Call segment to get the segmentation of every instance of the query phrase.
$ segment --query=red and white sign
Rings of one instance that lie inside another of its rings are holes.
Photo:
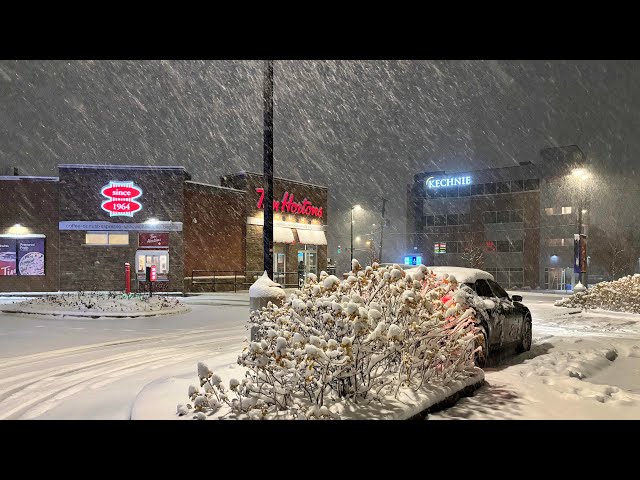
[[[304,215],[320,217],[320,219],[323,215],[323,208],[314,206],[305,197],[302,202],[303,203],[294,202],[294,195],[286,191],[281,201],[273,200],[273,211],[285,212],[298,215]],[[264,188],[256,188],[256,192],[260,194],[260,197],[257,203],[257,208],[259,209],[263,208],[264,196]]]
[[[157,280],[157,276],[156,269],[157,269],[156,265],[152,265],[150,268],[150,281],[152,282],[156,282]]]
[[[139,248],[169,248],[169,233],[145,232],[147,233],[139,233]]]
[[[109,199],[102,202],[101,206],[103,210],[109,212],[110,216],[124,216],[133,217],[133,214],[141,210],[143,205],[134,200],[142,195],[142,189],[134,184],[132,181],[122,182],[116,181],[112,181],[101,189],[101,194]]]

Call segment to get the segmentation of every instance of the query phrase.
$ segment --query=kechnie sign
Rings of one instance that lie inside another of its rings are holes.
[[[443,187],[456,186],[471,185],[471,176],[463,176],[461,177],[455,177],[435,179],[434,177],[429,177],[426,181],[426,188],[436,188]]]

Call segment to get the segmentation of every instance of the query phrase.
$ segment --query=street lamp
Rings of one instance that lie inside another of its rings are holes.
[[[356,204],[351,207],[351,245],[350,252],[351,262],[350,266],[352,265],[353,261],[353,222],[354,224],[353,215],[354,210],[359,210],[361,209],[360,205]]]
[[[583,231],[583,208],[584,186],[584,181],[588,179],[590,175],[587,169],[580,167],[572,170],[572,175],[577,178],[580,186],[579,189],[578,224],[579,244],[581,246]],[[579,281],[586,289],[587,285],[587,265],[584,265],[584,272],[579,272]],[[578,253],[582,258],[582,250]],[[586,244],[585,242],[584,247],[586,254]]]

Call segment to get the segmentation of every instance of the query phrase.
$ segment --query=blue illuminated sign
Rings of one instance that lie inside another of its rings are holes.
[[[422,263],[422,256],[418,255],[419,256],[405,256],[404,259],[404,264],[407,265],[421,265]]]
[[[462,186],[471,184],[471,176],[464,176],[462,177],[458,177],[442,178],[436,179],[432,177],[427,178],[426,183],[427,188],[434,188],[454,186]]]

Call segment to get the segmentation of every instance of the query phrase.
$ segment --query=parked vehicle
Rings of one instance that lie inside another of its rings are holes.
[[[493,354],[507,347],[515,347],[518,353],[530,350],[532,342],[532,316],[530,311],[522,302],[523,298],[519,295],[510,296],[499,284],[492,279],[486,278],[479,278],[474,281],[463,283],[462,288],[467,287],[485,303],[487,318],[482,318],[480,326],[484,355],[477,355],[476,362],[481,368],[489,363]]]
[[[476,364],[481,367],[491,363],[493,355],[504,349],[515,346],[518,353],[530,350],[532,342],[532,316],[530,310],[522,302],[522,296],[518,295],[509,296],[507,292],[496,282],[491,274],[482,270],[470,268],[447,266],[427,267],[436,274],[442,274],[446,273],[454,276],[461,288],[465,288],[469,294],[477,296],[479,301],[484,303],[487,319],[479,314],[481,336],[479,336],[478,342],[483,348],[483,352],[476,356]],[[418,267],[400,264],[399,266],[409,273]]]

